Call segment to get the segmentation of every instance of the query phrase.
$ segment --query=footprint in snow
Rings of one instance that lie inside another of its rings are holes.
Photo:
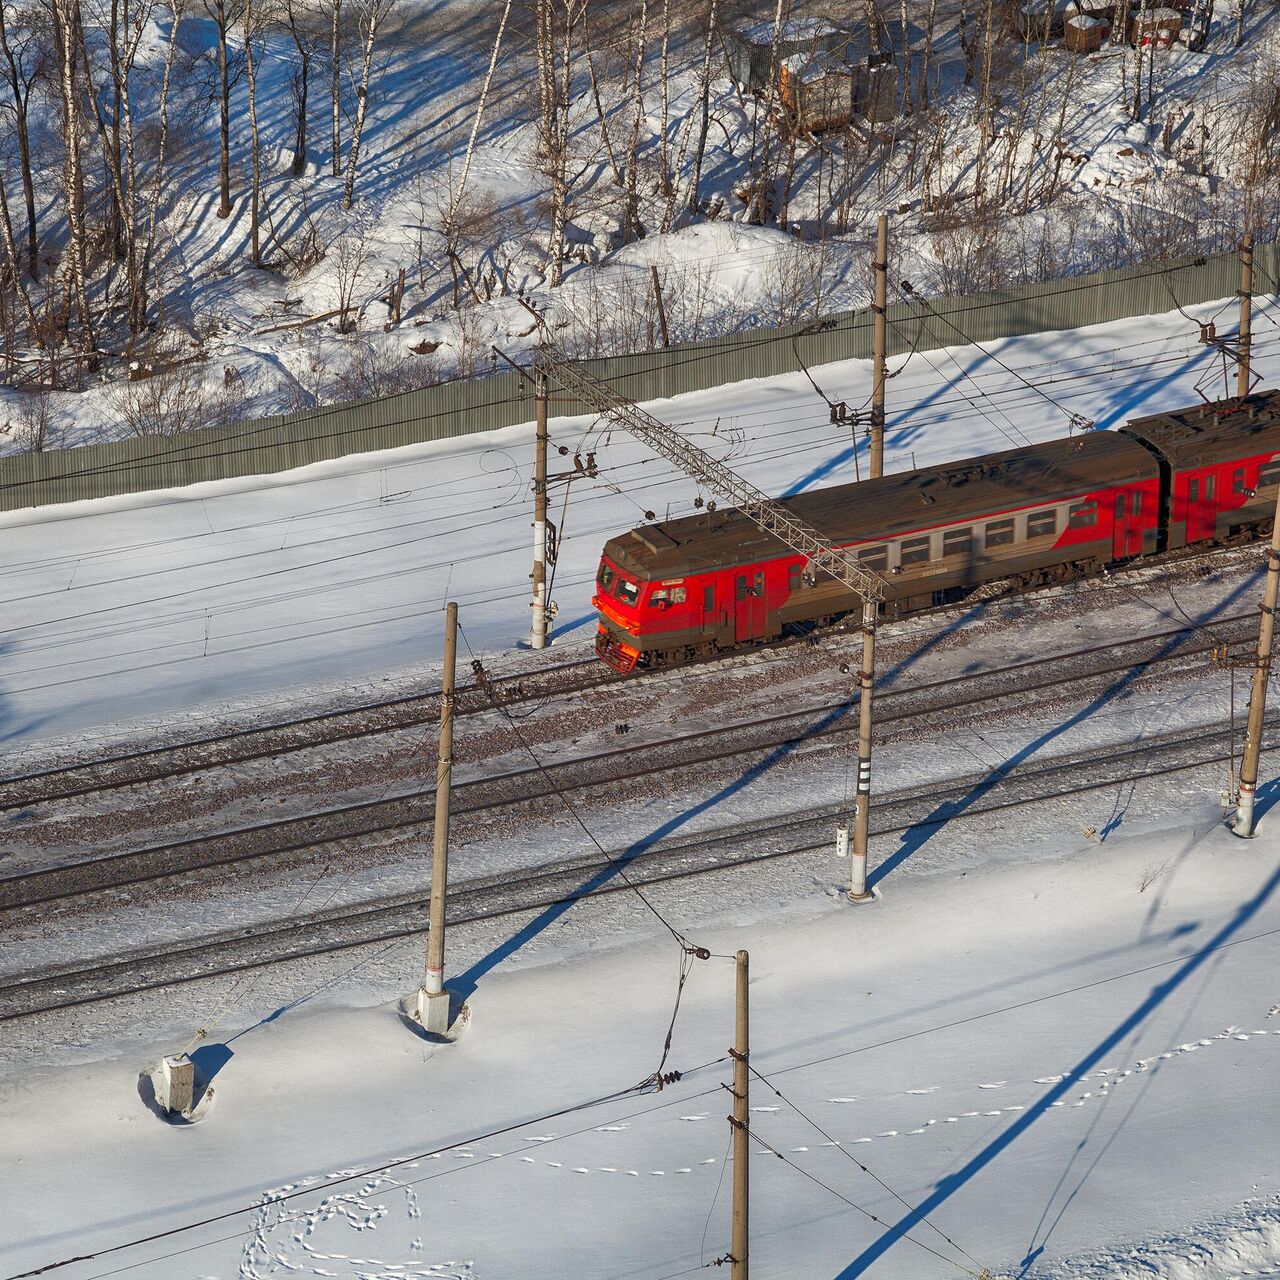
[[[750,1108],[752,1112],[769,1113],[781,1112],[782,1108],[776,1105],[764,1105],[760,1106],[755,1106]]]
[[[704,1120],[707,1118],[707,1113],[697,1114],[681,1116],[679,1118],[680,1120],[688,1122],[694,1122]]]
[[[1038,1084],[1051,1084],[1060,1082],[1066,1078],[1065,1074],[1059,1074],[1057,1075],[1049,1076],[1038,1078],[1034,1082]]]
[[[854,1103],[860,1099],[856,1097],[836,1097],[827,1099],[828,1103],[843,1104]],[[1280,1032],[1275,1033],[1280,1035]]]
[[[590,1171],[584,1167],[577,1167],[572,1171],[579,1174],[586,1174]]]
[[[703,1165],[713,1164],[717,1162],[717,1158],[712,1157],[705,1159],[700,1162]]]
[[[934,1087],[911,1089],[904,1092],[911,1096],[920,1096],[930,1094],[937,1091],[939,1087],[935,1086]]]
[[[557,1162],[548,1161],[547,1163],[550,1167],[561,1168],[563,1163]]]
[[[1000,1081],[991,1083],[979,1084],[978,1088],[986,1090],[1006,1087],[1008,1081]]]
[[[876,1135],[881,1138],[889,1138],[894,1136],[898,1136],[898,1131],[887,1131]]]
[[[598,1127],[595,1132],[614,1132],[625,1131],[631,1127],[627,1124],[617,1124]]]

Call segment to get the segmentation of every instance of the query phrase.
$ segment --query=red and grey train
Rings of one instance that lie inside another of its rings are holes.
[[[892,618],[959,599],[981,584],[1004,579],[1022,589],[1066,580],[1181,547],[1246,541],[1269,529],[1280,481],[1280,390],[1134,419],[1120,427],[850,484],[828,487],[783,499],[783,504],[888,581],[883,613]],[[731,508],[641,526],[609,541],[603,550],[593,602],[600,615],[595,651],[618,671],[669,665],[777,639],[784,633],[832,621],[859,604],[847,587],[828,576],[807,573],[805,560]]]

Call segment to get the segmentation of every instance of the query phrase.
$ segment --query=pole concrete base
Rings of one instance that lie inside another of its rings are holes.
[[[465,1002],[450,1021],[451,1003],[451,993],[446,989],[434,994],[421,987],[400,1002],[401,1014],[410,1026],[418,1028],[432,1039],[451,1042],[458,1038],[470,1023],[471,1006]]]
[[[1251,838],[1254,834],[1254,805],[1255,793],[1254,788],[1242,783],[1236,811],[1231,823],[1231,831],[1240,838]]]
[[[188,1116],[192,1113],[195,1101],[195,1063],[184,1054],[164,1058],[156,1078],[158,1105],[167,1113]]]
[[[855,852],[851,856],[851,870],[849,887],[846,892],[846,896],[849,901],[856,904],[863,904],[874,901],[876,897],[875,893],[868,889],[866,882],[867,874],[867,857],[865,852],[861,853]]]
[[[432,993],[423,988],[419,988],[416,997],[414,1013],[415,1018],[429,1034],[442,1035],[448,1032],[451,994],[447,989]]]

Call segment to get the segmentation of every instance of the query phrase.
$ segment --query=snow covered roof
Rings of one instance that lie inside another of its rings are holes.
[[[779,27],[779,42],[785,44],[800,43],[827,37],[849,34],[846,30],[823,18],[802,18],[785,20]],[[774,36],[774,22],[763,21],[738,30],[737,35],[748,43],[756,45],[772,43]]]

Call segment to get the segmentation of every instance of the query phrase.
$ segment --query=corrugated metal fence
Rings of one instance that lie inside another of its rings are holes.
[[[0,459],[0,511],[279,471],[341,456],[486,431],[527,421],[533,416],[528,384],[512,371],[473,381],[455,382],[389,397],[191,432],[169,439],[147,438]],[[1186,262],[1105,272],[985,294],[889,307],[891,355],[1101,323],[1233,296],[1237,289],[1239,268],[1236,254]],[[663,351],[591,361],[586,367],[636,401],[658,399],[742,380],[795,372],[802,367],[871,356],[872,316],[867,309],[835,314],[819,321],[675,346]],[[1271,291],[1280,273],[1280,255],[1275,244],[1255,248],[1257,292]],[[577,412],[574,401],[557,403],[559,413]]]

